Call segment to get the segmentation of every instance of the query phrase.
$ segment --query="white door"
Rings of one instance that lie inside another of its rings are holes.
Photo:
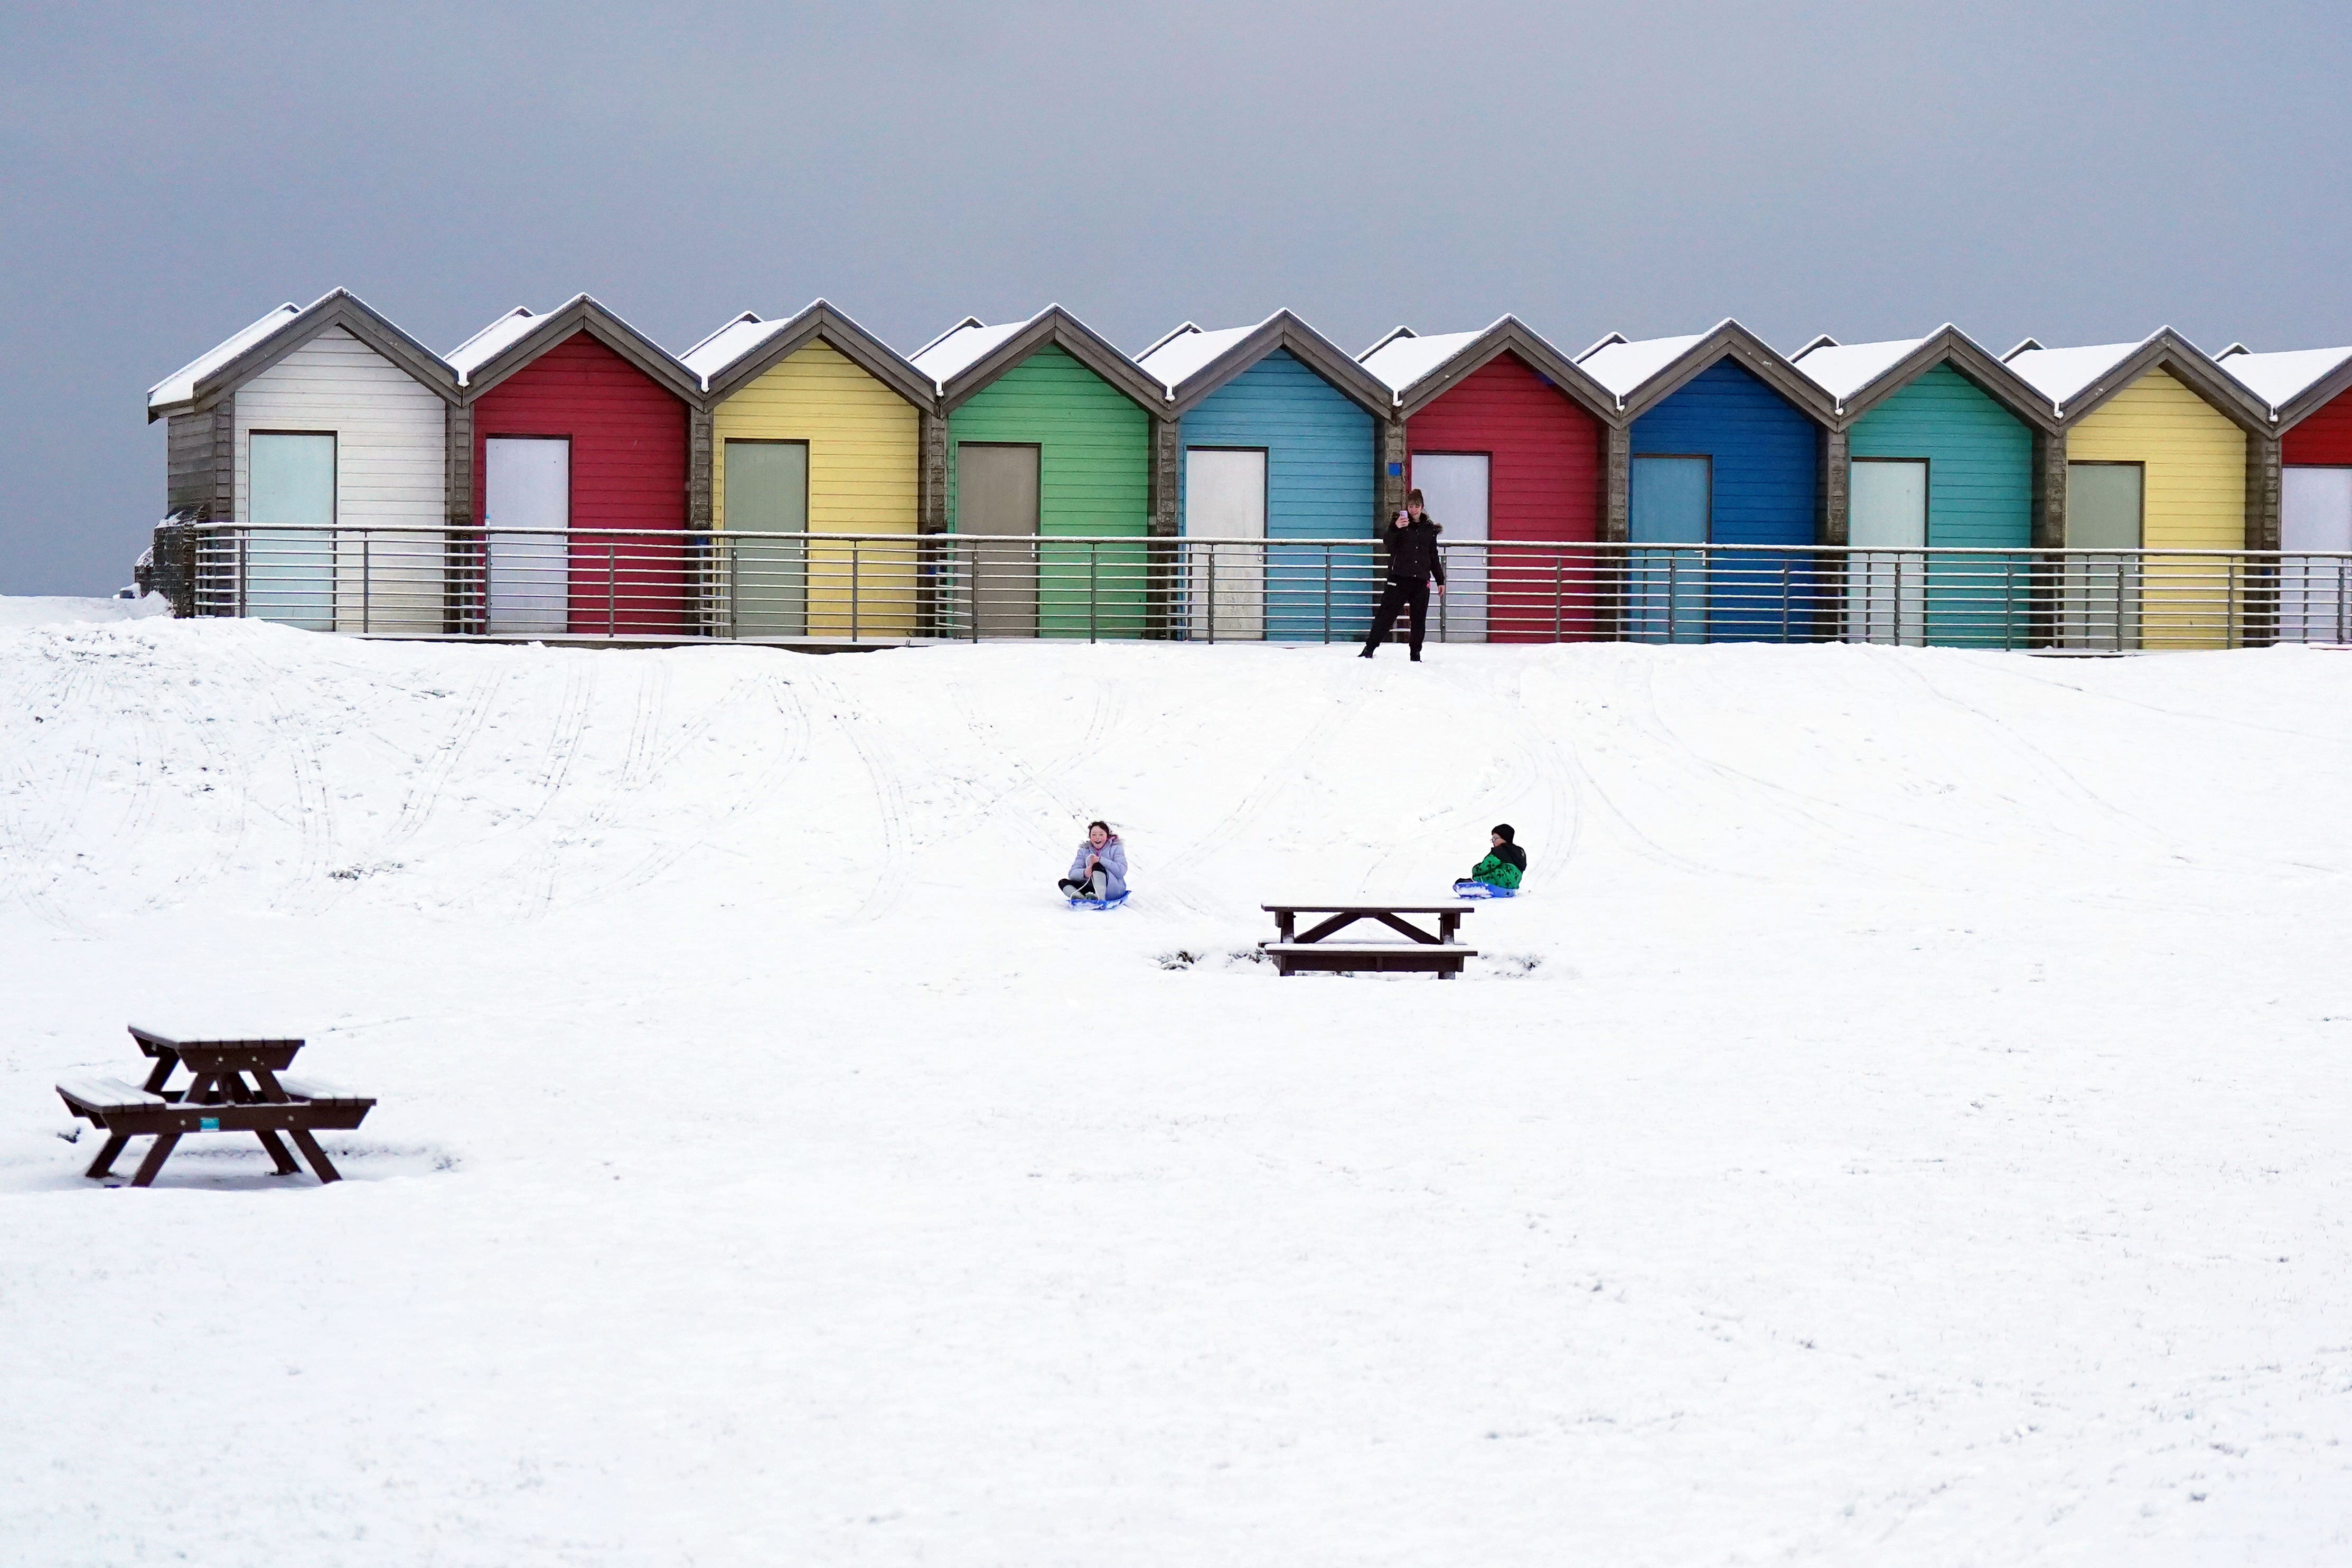
[[[1425,512],[1441,526],[1440,545],[1456,547],[1444,551],[1448,580],[1442,607],[1432,606],[1433,632],[1448,641],[1485,641],[1487,630],[1487,570],[1485,545],[1488,538],[1491,460],[1486,455],[1414,454],[1409,487],[1423,491]]]
[[[1185,457],[1185,532],[1188,541],[1202,541],[1199,547],[1188,547],[1188,593],[1191,636],[1199,639],[1261,640],[1265,634],[1265,607],[1267,454],[1263,450],[1189,448]]]
[[[496,632],[562,632],[568,630],[567,544],[563,537],[499,533],[499,529],[569,528],[569,441],[562,438],[487,438],[485,443],[485,517],[488,630]]]
[[[2143,465],[2136,462],[2077,462],[2068,464],[2066,539],[2069,549],[2120,552],[2110,555],[2069,555],[2065,570],[2061,642],[2063,646],[2108,650],[2137,648],[2140,631],[2141,565],[2135,552],[2142,544],[2145,493]]]
[[[1925,460],[1856,460],[1851,465],[1849,533],[1847,641],[1920,646],[1925,641],[1924,548],[1927,539],[1928,465]]]
[[[2352,643],[2352,593],[2347,593],[2347,573],[2352,571],[2352,560],[2340,556],[2300,556],[2290,553],[2280,562],[2280,641],[2326,643]],[[2352,552],[2352,467],[2287,466],[2283,473],[2281,547],[2286,552]]]

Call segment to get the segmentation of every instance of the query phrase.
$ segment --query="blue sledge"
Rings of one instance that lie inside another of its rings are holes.
[[[1120,907],[1131,894],[1131,889],[1106,900],[1097,900],[1089,898],[1072,897],[1067,900],[1070,909],[1084,909],[1094,912],[1102,912]]]
[[[1452,890],[1455,896],[1466,900],[1510,899],[1516,896],[1520,890],[1504,888],[1466,879],[1455,882]]]

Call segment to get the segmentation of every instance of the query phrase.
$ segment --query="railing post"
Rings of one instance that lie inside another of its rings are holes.
[[[372,632],[372,535],[362,533],[362,632]]]
[[[1098,593],[1099,579],[1099,546],[1091,538],[1088,542],[1089,559],[1088,589],[1088,640],[1090,646],[1097,641]]]
[[[1332,639],[1332,622],[1333,596],[1332,592],[1333,547],[1327,542],[1322,548],[1323,607],[1322,622],[1322,642],[1328,646]]]
[[[854,538],[850,541],[852,549],[851,570],[850,640],[854,644],[860,640],[860,554],[864,540]]]

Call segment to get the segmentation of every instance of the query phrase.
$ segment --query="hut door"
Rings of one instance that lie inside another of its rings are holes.
[[[1708,603],[1706,549],[1634,549],[1628,554],[1624,636],[1635,641],[1698,643],[1706,641]],[[1706,546],[1709,538],[1712,493],[1710,456],[1637,456],[1632,461],[1630,534],[1633,544]]]
[[[249,435],[247,521],[255,526],[246,542],[245,615],[314,630],[335,630],[335,541],[331,532],[279,531],[271,525],[331,526],[335,522],[337,438],[333,434],[256,433]]]
[[[805,637],[809,591],[807,548],[809,448],[804,442],[729,439],[722,449],[723,517],[734,635],[759,637]],[[801,537],[787,538],[735,537],[746,534],[780,534]]]
[[[2352,594],[2346,580],[2352,560],[2339,557],[2288,557],[2281,561],[2279,639],[2284,642],[2352,643]],[[2352,552],[2352,467],[2297,466],[2284,469],[2282,498],[2282,549],[2286,551]]]
[[[1037,445],[961,443],[957,453],[957,531],[1003,541],[973,545],[970,558],[970,610],[981,637],[1034,637],[1038,632],[1038,559],[1036,539],[1040,523],[1040,449]]]
[[[1470,547],[1444,551],[1448,581],[1444,600],[1433,617],[1445,641],[1485,641],[1487,633],[1487,565],[1486,546],[1489,533],[1491,457],[1486,455],[1416,454],[1412,455],[1411,486],[1423,491],[1425,511],[1441,526],[1444,545]]]
[[[562,632],[568,630],[567,542],[564,537],[499,532],[499,528],[568,528],[570,525],[570,441],[565,438],[488,437],[485,443],[485,518],[487,630],[495,632]]]
[[[1263,450],[1191,448],[1186,455],[1185,531],[1188,540],[1216,541],[1196,549],[1188,546],[1187,583],[1191,637],[1218,640],[1263,639],[1265,632],[1267,454]]]
[[[1851,465],[1850,512],[1846,635],[1851,642],[1917,646],[1925,643],[1925,547],[1927,539],[1928,465],[1925,460],[1855,460]]]
[[[2135,556],[2068,557],[2064,571],[2063,646],[2121,650],[2139,645],[2140,563]],[[2086,462],[2068,464],[2066,542],[2070,549],[2138,550],[2143,538],[2144,469],[2139,463]]]

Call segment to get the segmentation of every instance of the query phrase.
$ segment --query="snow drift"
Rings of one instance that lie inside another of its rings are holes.
[[[1851,647],[1436,649],[1421,667],[1327,649],[986,646],[814,659],[745,648],[636,653],[354,643],[239,622],[7,625],[0,616],[0,938],[13,1026],[0,1039],[0,1539],[28,1561],[609,1562],[820,1561],[1623,1563],[2329,1560],[2352,1535],[2352,1257],[2345,925],[2352,656],[2303,650],[2093,662]],[[129,1066],[131,1021],[303,1032],[306,1068],[381,1096],[334,1188],[273,1177],[260,1151],[191,1140],[150,1193],[86,1185],[53,1078]],[[1249,956],[1273,894],[1440,891],[1507,820],[1532,857],[1529,894],[1474,914],[1469,977],[1276,980]],[[1127,839],[1137,895],[1115,915],[1073,916],[1052,888],[1094,815]]]

